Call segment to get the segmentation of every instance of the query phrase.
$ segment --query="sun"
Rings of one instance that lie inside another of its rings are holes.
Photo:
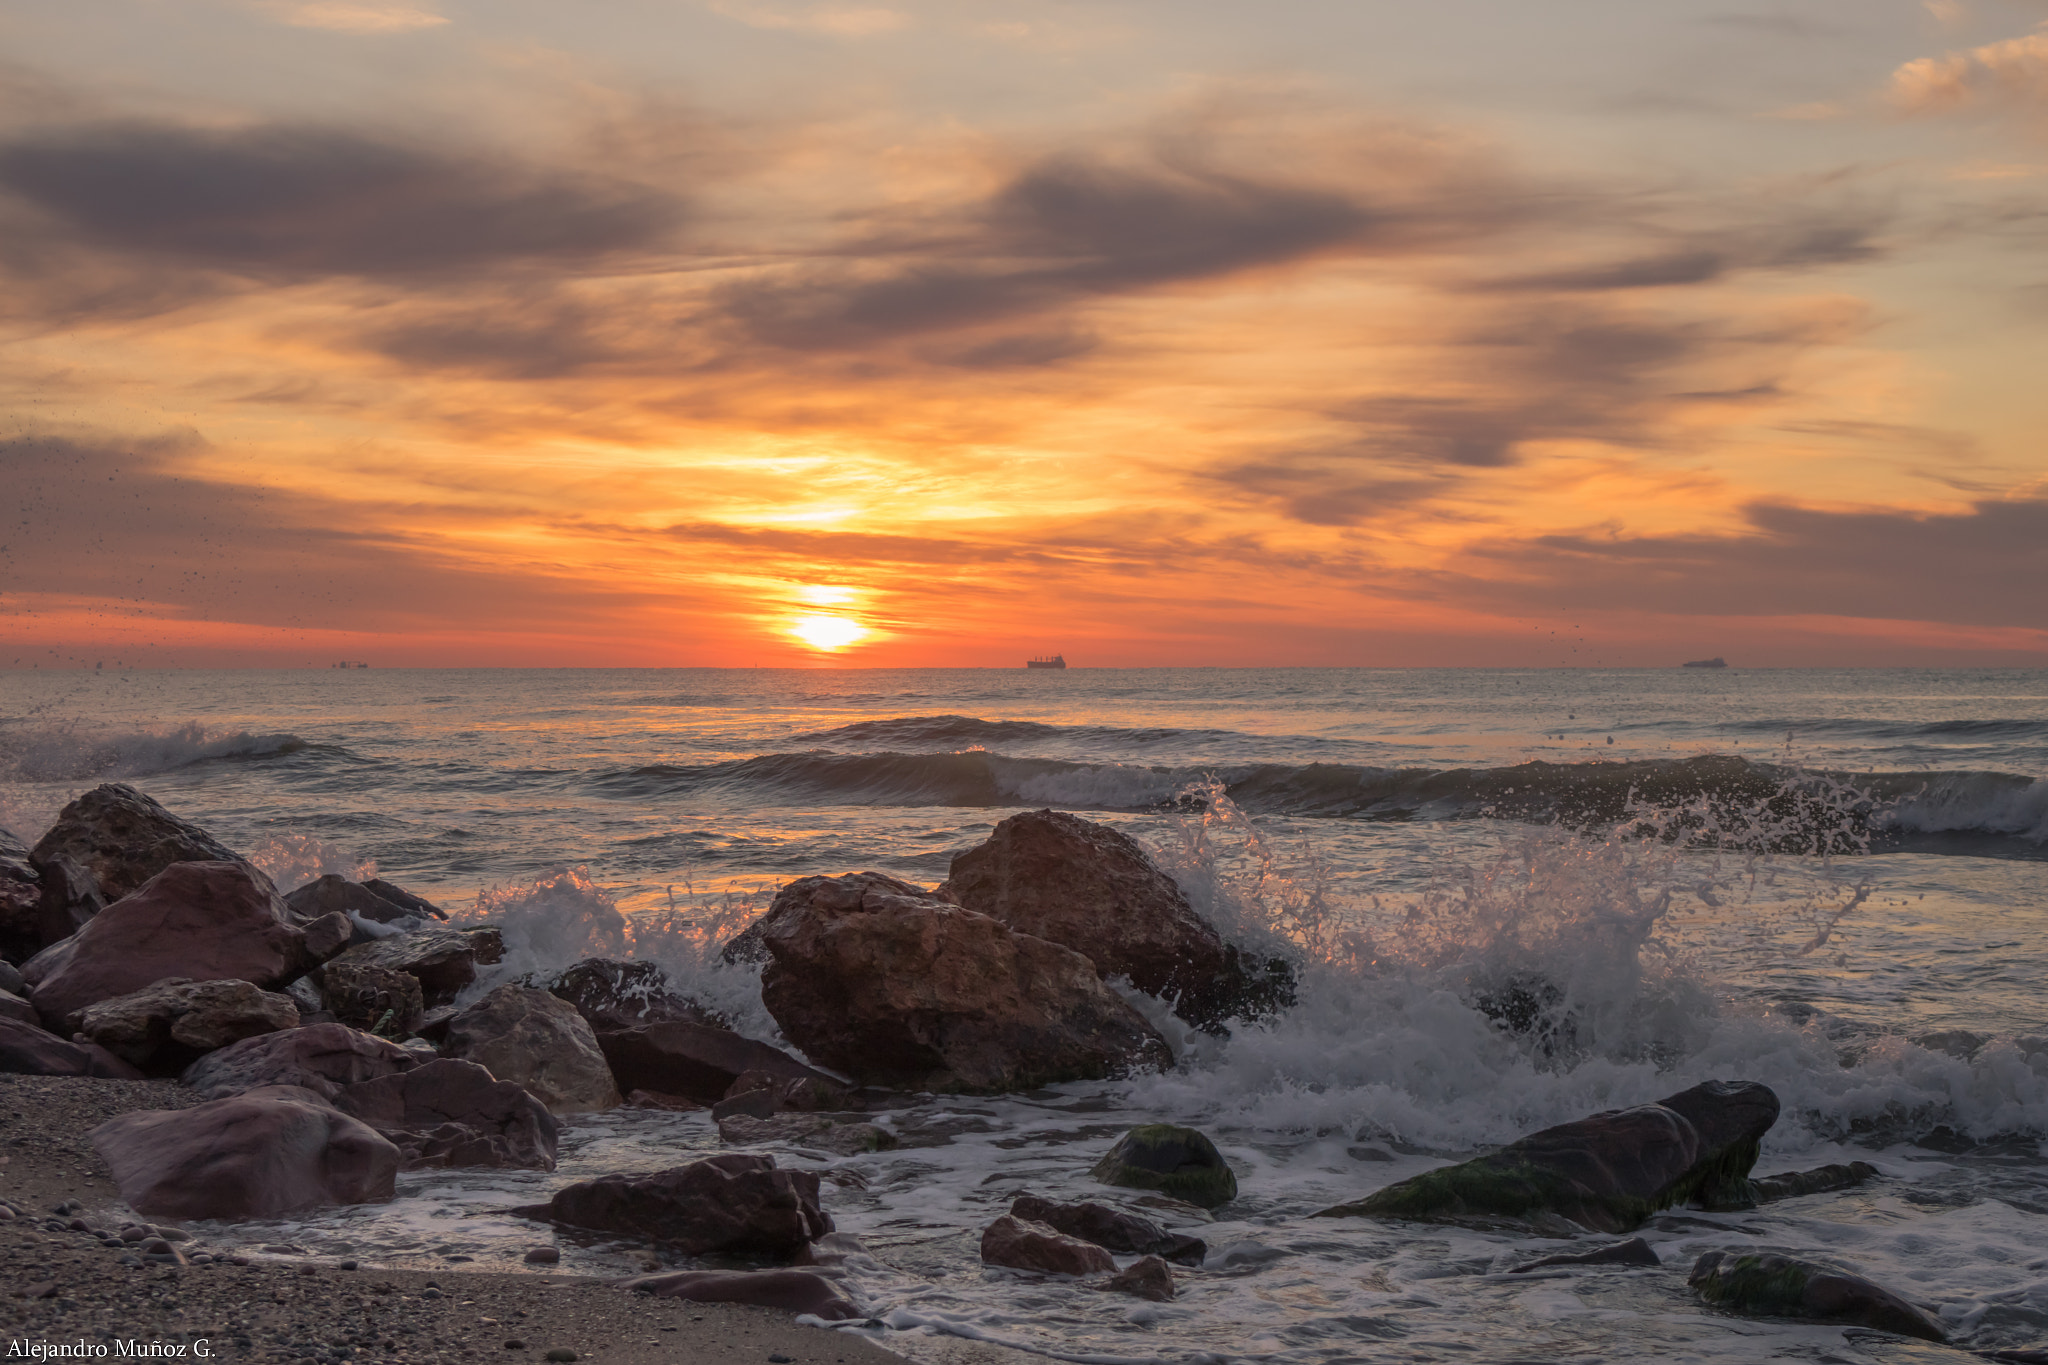
[[[859,641],[871,633],[867,628],[847,617],[823,614],[809,614],[792,618],[788,631],[814,649],[830,652],[844,648]]]

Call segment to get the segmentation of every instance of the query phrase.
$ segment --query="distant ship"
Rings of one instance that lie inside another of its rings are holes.
[[[1728,666],[1724,658],[1717,656],[1709,659],[1690,661],[1683,664],[1681,667],[1695,669],[1722,669]]]
[[[1056,654],[1048,657],[1029,659],[1025,665],[1027,669],[1064,669],[1068,666],[1062,655]]]

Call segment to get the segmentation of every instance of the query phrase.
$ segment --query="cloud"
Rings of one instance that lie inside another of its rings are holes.
[[[445,25],[450,22],[445,16],[409,4],[371,0],[254,0],[253,9],[287,25],[359,35],[381,35],[408,32]]]
[[[1908,114],[1941,114],[1988,106],[2036,108],[2048,107],[2048,23],[2034,33],[1936,57],[1920,58],[1901,65],[1892,76],[1888,93],[1893,103]]]
[[[712,0],[708,7],[715,13],[753,27],[774,30],[808,30],[846,37],[863,37],[908,27],[910,17],[901,11],[873,6],[822,4],[794,10],[749,0]]]
[[[1866,262],[1884,253],[1877,234],[1889,223],[1889,213],[1842,209],[1793,217],[1787,221],[1683,233],[1683,245],[1611,262],[1495,278],[1478,287],[1514,291],[1597,291],[1707,284],[1744,271],[1810,271],[1819,267]]]
[[[404,277],[469,273],[509,263],[570,265],[666,242],[683,217],[679,198],[635,183],[546,169],[312,125],[264,124],[224,131],[137,120],[65,126],[22,134],[0,143],[0,187],[43,215],[46,235],[63,234],[124,255],[279,281],[337,275]]]

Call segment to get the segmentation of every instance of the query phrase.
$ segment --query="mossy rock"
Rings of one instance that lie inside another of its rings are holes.
[[[1704,1302],[1746,1316],[1786,1317],[1856,1325],[1935,1342],[1946,1342],[1946,1333],[1932,1318],[1897,1295],[1872,1282],[1829,1265],[1768,1253],[1708,1252],[1696,1262],[1688,1281]]]
[[[1156,1191],[1201,1207],[1217,1207],[1237,1197],[1238,1189],[1234,1172],[1211,1140],[1195,1129],[1165,1124],[1152,1124],[1131,1129],[1091,1170],[1091,1176],[1107,1184]]]

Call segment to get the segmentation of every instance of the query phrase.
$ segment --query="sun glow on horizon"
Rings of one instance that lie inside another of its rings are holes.
[[[829,652],[840,650],[861,640],[871,633],[869,629],[846,617],[823,614],[808,614],[793,618],[788,627],[788,632],[813,649]]]

